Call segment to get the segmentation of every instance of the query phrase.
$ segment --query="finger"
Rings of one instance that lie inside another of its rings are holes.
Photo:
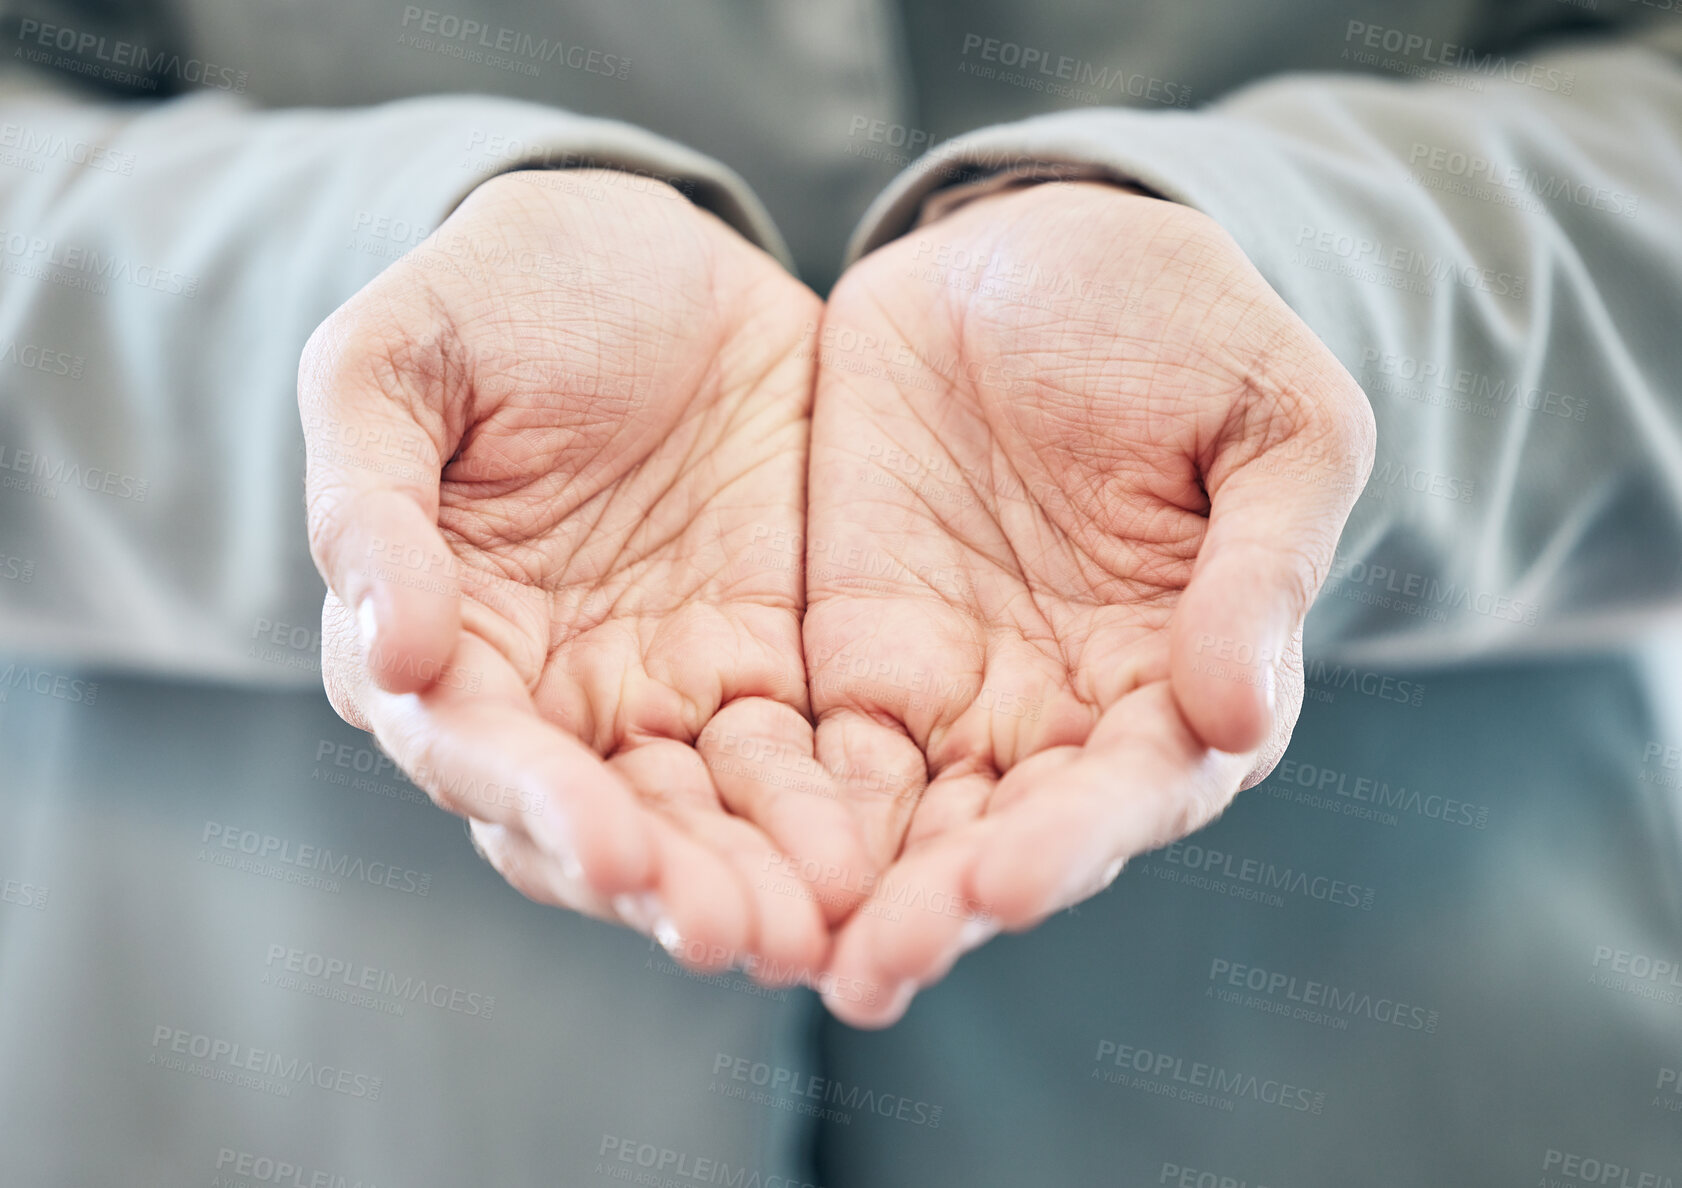
[[[299,367],[298,396],[307,453],[306,494],[310,551],[326,582],[355,616],[368,668],[378,686],[391,692],[415,692],[430,686],[450,656],[460,627],[459,590],[453,555],[437,528],[440,471],[449,449],[418,421],[414,408],[428,398],[424,381],[403,372],[392,356],[419,358],[424,352],[363,330],[366,319],[346,308],[324,323],[312,337]]]
[[[1178,702],[1200,738],[1220,751],[1247,752],[1267,742],[1280,707],[1279,681],[1300,679],[1300,669],[1288,659],[1290,644],[1326,576],[1347,515],[1364,482],[1372,454],[1371,413],[1354,382],[1333,362],[1312,380],[1311,394],[1274,411],[1249,410],[1228,441],[1216,445],[1216,460],[1207,478],[1212,503],[1208,527],[1187,589],[1177,605],[1171,627],[1171,676]],[[1331,410],[1279,440],[1258,445],[1254,437],[1282,420],[1304,416],[1294,411],[1312,398]],[[1221,454],[1242,458],[1238,465],[1226,466]]]
[[[562,908],[635,930],[656,939],[680,965],[701,972],[713,972],[729,967],[734,948],[720,938],[733,936],[730,922],[721,923],[739,903],[728,885],[707,892],[706,884],[722,873],[676,829],[664,823],[654,828],[663,876],[656,889],[605,896],[575,875],[569,875],[555,859],[517,829],[470,819],[469,824],[475,847],[515,890],[536,902]],[[723,908],[704,919],[681,907],[675,912],[665,906],[670,901]],[[739,910],[735,926],[740,928]]]
[[[1179,714],[1167,684],[1160,681],[1129,696],[1106,711],[1084,749],[1048,754],[1044,761],[1024,763],[1003,777],[993,810],[984,821],[970,890],[978,905],[1011,931],[1023,930],[1109,886],[1129,858],[1159,847],[1208,824],[1231,799],[1247,766],[1241,758],[1206,748]]]
[[[979,843],[992,827],[981,816],[997,784],[996,776],[960,765],[929,781],[906,839],[907,856],[892,864],[838,937],[832,968],[841,974],[827,996],[836,1000],[838,1016],[863,1027],[891,1023],[908,1005],[916,990],[941,980],[960,956],[995,935],[999,927],[970,891],[972,870]],[[888,990],[862,1002],[842,999],[839,992],[856,980]]]
[[[815,890],[828,924],[844,919],[865,893],[856,886],[862,874],[873,869],[857,820],[842,801],[835,777],[815,758],[812,723],[791,706],[759,697],[731,702],[715,714],[696,742],[725,809],[754,823],[776,847],[766,846],[765,862],[752,874],[754,885],[786,900],[804,885]]]
[[[737,966],[763,985],[780,987],[811,983],[823,969],[829,946],[829,926],[811,888],[803,882],[770,878],[766,873],[780,857],[763,833],[746,821],[721,811],[697,812],[678,823],[689,836],[726,861],[747,914],[737,949],[724,963]]]
[[[835,780],[845,803],[858,822],[866,852],[864,871],[883,870],[902,850],[907,829],[915,818],[928,782],[928,766],[920,746],[883,711],[871,712],[837,704],[821,713],[814,740],[816,758]],[[858,869],[843,872],[842,877],[826,876],[826,886],[837,893],[844,889],[860,892]]]
[[[567,873],[564,867],[520,830],[469,818],[468,826],[475,849],[518,892],[534,902],[559,907],[610,923],[625,924],[609,897],[598,893],[581,878]]]
[[[824,995],[827,1008],[852,1026],[874,1028],[889,1026],[901,1017],[918,990],[943,978],[960,955],[997,933],[997,925],[967,892],[977,852],[974,837],[957,834],[936,839],[901,858],[885,871],[872,895],[844,925],[835,939],[829,968],[835,984]],[[883,988],[883,992],[862,1000],[844,995],[836,988],[854,984]]]
[[[654,819],[637,801],[629,785],[575,738],[539,717],[522,683],[506,660],[476,636],[464,634],[442,677],[423,693],[393,694],[369,687],[362,692],[361,706],[384,750],[445,810],[523,831],[570,874],[604,895],[645,890],[661,877],[648,831]]]
[[[788,985],[820,966],[827,948],[827,927],[808,888],[757,886],[777,856],[768,838],[750,822],[730,814],[720,805],[707,768],[693,748],[671,740],[653,740],[619,753],[610,762],[646,800],[660,803],[662,853],[671,853],[661,864],[673,874],[658,890],[663,916],[651,928],[675,959],[695,969],[721,969],[739,966],[767,984]]]
[[[658,941],[676,961],[695,972],[716,973],[728,970],[752,949],[755,925],[752,908],[731,863],[713,847],[691,835],[681,823],[662,819],[652,825],[659,873],[656,885],[647,892],[616,898],[615,905],[628,924]]]

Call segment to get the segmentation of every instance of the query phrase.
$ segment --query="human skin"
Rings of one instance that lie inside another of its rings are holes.
[[[1108,885],[1128,858],[1198,829],[1278,761],[1301,706],[1301,625],[1373,459],[1373,419],[1361,390],[1215,224],[1193,210],[1098,182],[1034,186],[979,199],[853,265],[825,306],[719,222],[658,188],[587,198],[618,175],[585,172],[498,178],[320,328],[301,368],[313,550],[332,589],[324,611],[325,680],[342,715],[368,729],[443,806],[471,818],[479,848],[526,895],[650,931],[692,967],[742,966],[763,982],[815,984],[837,1016],[864,1027],[890,1024],[962,954],[1002,928],[1023,929]],[[404,469],[357,442],[420,441]]]
[[[814,361],[798,347],[820,313],[820,301],[759,249],[669,187],[613,172],[510,173],[479,186],[429,240],[384,272],[318,328],[304,353],[298,386],[308,448],[307,500],[312,552],[331,589],[324,608],[324,679],[334,705],[349,722],[372,730],[389,753],[444,808],[470,818],[479,849],[525,895],[651,932],[693,968],[750,965],[767,982],[808,981],[828,950],[828,921],[808,888],[755,885],[775,854],[795,849],[856,863],[846,808],[834,801],[766,811],[712,776],[694,745],[704,728],[721,738],[778,708],[798,716],[809,712],[799,631],[802,597],[799,553],[750,562],[755,540],[800,538]]]
[[[859,1026],[892,1023],[914,995],[1000,928],[1023,930],[1109,884],[1127,859],[1200,829],[1279,760],[1302,701],[1301,626],[1371,465],[1376,431],[1360,388],[1213,221],[1192,209],[1099,183],[1058,183],[1005,191],[967,205],[855,263],[828,300],[814,416],[805,641],[818,758],[834,772],[897,772],[894,790],[837,780],[864,833],[869,862],[835,880],[870,895],[839,929],[829,967],[838,980],[885,987],[869,1004],[829,995],[830,1009]],[[879,366],[859,366],[860,343]]]

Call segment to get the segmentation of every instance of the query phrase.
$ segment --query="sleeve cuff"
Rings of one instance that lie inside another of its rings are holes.
[[[1207,112],[1141,112],[1121,108],[1058,113],[982,129],[947,142],[902,172],[868,209],[848,244],[847,264],[913,229],[921,221],[990,192],[1027,181],[1104,181],[1139,187],[1208,214],[1228,230],[1263,271],[1268,242],[1277,238],[1264,221],[1254,218],[1256,178],[1268,176],[1270,187],[1292,183],[1259,129]],[[1291,196],[1275,193],[1269,205],[1275,210]]]
[[[764,206],[739,174],[703,154],[631,124],[580,115],[513,100],[475,96],[448,96],[400,101],[377,109],[367,118],[391,121],[391,143],[403,145],[408,158],[391,171],[392,210],[405,205],[396,197],[406,186],[410,193],[429,195],[435,221],[442,221],[476,186],[502,173],[525,169],[603,168],[641,175],[671,184],[696,205],[711,212],[793,272],[792,254]],[[416,145],[416,129],[428,129],[424,142]]]

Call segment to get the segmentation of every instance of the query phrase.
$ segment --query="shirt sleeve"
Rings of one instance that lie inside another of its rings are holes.
[[[260,684],[318,684],[321,584],[308,557],[302,494],[304,455],[295,395],[298,355],[316,324],[433,229],[479,182],[510,169],[597,165],[666,180],[784,261],[789,255],[761,205],[736,174],[701,155],[635,127],[510,100],[481,97],[424,98],[363,109],[258,111],[226,92],[149,102],[92,102],[80,92],[25,72],[0,76],[0,651],[47,653],[74,661]]]

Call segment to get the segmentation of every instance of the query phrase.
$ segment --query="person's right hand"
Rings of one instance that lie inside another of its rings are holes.
[[[800,340],[820,314],[819,300],[758,249],[668,187],[623,174],[582,171],[507,174],[481,185],[434,234],[335,312],[310,339],[298,383],[308,454],[307,499],[312,553],[330,587],[324,610],[324,680],[336,710],[367,730],[441,806],[469,818],[480,849],[523,894],[649,931],[691,967],[746,965],[766,981],[791,982],[822,965],[829,939],[823,912],[805,886],[761,878],[778,857],[824,837],[844,862],[853,831],[841,804],[818,797],[771,801],[757,782],[713,777],[695,744],[710,723],[709,739],[780,733],[808,712],[800,633],[800,553],[812,363]]]

